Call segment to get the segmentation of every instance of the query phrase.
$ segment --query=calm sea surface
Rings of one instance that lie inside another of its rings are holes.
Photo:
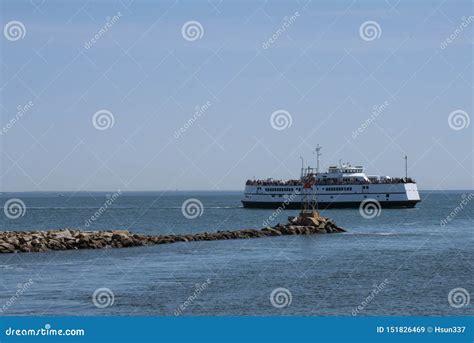
[[[421,192],[422,202],[413,209],[383,209],[378,218],[364,219],[357,209],[327,210],[322,213],[347,229],[348,233],[325,235],[274,237],[255,239],[181,243],[136,248],[12,254],[0,254],[0,315],[172,315],[179,306],[183,315],[353,315],[474,315],[472,302],[463,308],[451,307],[448,301],[448,293],[455,288],[464,288],[474,298],[473,260],[474,198],[444,226],[439,224],[461,203],[462,195],[472,191],[457,192]],[[240,193],[219,192],[127,193],[121,195],[87,228],[84,223],[109,199],[105,193],[49,194],[4,194],[0,196],[2,206],[9,198],[20,198],[26,205],[25,216],[12,220],[0,215],[0,230],[42,230],[67,227],[89,230],[127,229],[134,232],[148,234],[184,233],[260,227],[274,210],[242,209],[240,202]],[[181,212],[181,203],[190,198],[198,198],[204,205],[203,215],[195,219],[186,219]],[[104,308],[95,307],[92,300],[93,291],[104,287],[110,289],[114,297],[113,305]],[[271,292],[278,287],[286,288],[291,295],[291,303],[281,309],[270,303]],[[285,222],[287,216],[297,214],[296,209],[283,212],[273,223]],[[31,282],[18,297],[18,284],[26,284],[31,278]],[[197,293],[196,285],[202,285]]]

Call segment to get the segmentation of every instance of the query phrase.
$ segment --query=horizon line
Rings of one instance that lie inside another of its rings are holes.
[[[182,192],[243,192],[243,189],[231,190],[233,189],[225,190],[220,190],[200,189],[192,190],[188,189],[178,190],[179,189],[173,190],[132,190],[122,191],[119,189],[115,190],[64,190],[62,191],[54,190],[36,191],[38,190],[28,191],[0,191],[0,195],[8,193],[111,193],[120,191],[122,193],[135,193],[139,192],[146,193],[158,193],[175,192],[173,193]],[[462,188],[458,189],[419,189],[419,191],[441,192],[450,191],[474,191],[474,189],[469,189]]]

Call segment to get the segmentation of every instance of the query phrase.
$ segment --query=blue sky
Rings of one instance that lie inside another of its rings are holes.
[[[421,189],[473,189],[473,123],[467,124],[473,113],[472,63],[473,11],[470,1],[315,1],[241,2],[109,1],[1,1],[1,26],[17,20],[24,25],[24,37],[16,40],[4,33],[1,39],[1,191],[130,190],[242,190],[245,179],[254,177],[298,177],[301,156],[314,165],[313,149],[319,142],[323,147],[322,166],[327,167],[341,160],[364,165],[369,174],[404,175],[404,154],[409,156],[409,174],[417,180]],[[102,109],[113,115],[113,126],[99,131],[93,124],[93,115]],[[270,120],[274,111],[286,111],[291,118],[291,126],[274,128]],[[189,21],[199,22],[199,37],[183,37],[182,26]],[[367,22],[375,22],[376,37],[365,36],[359,29]],[[114,15],[119,16],[104,33],[99,32]],[[32,102],[32,106],[20,116],[17,108]],[[84,47],[96,34],[100,38],[88,48]],[[374,107],[384,105],[383,109],[374,115]],[[458,120],[448,122],[452,112]],[[272,36],[273,42],[263,48]]]

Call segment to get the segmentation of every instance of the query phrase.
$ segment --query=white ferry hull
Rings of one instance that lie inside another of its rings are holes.
[[[318,208],[322,209],[333,208],[350,208],[359,207],[362,202],[371,200],[376,201],[384,208],[401,208],[414,207],[420,200],[419,194],[415,183],[407,183],[387,184],[382,183],[366,185],[362,184],[328,185],[314,186],[309,196],[317,200]],[[276,208],[280,207],[289,208],[302,208],[305,197],[300,186],[262,186],[246,185],[242,203],[245,208]]]

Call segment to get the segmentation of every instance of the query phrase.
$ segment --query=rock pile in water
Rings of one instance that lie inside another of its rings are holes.
[[[53,250],[92,249],[128,247],[142,246],[180,242],[221,240],[234,239],[242,239],[286,235],[320,234],[342,232],[346,231],[338,226],[331,220],[321,217],[316,212],[308,213],[302,213],[297,217],[288,217],[288,224],[278,224],[273,227],[266,227],[260,230],[252,229],[245,229],[234,231],[223,231],[173,235],[166,235],[152,236],[132,233],[126,230],[98,231],[85,231],[70,229],[26,232],[20,231],[12,231],[0,232],[0,253],[29,252],[41,252]]]

